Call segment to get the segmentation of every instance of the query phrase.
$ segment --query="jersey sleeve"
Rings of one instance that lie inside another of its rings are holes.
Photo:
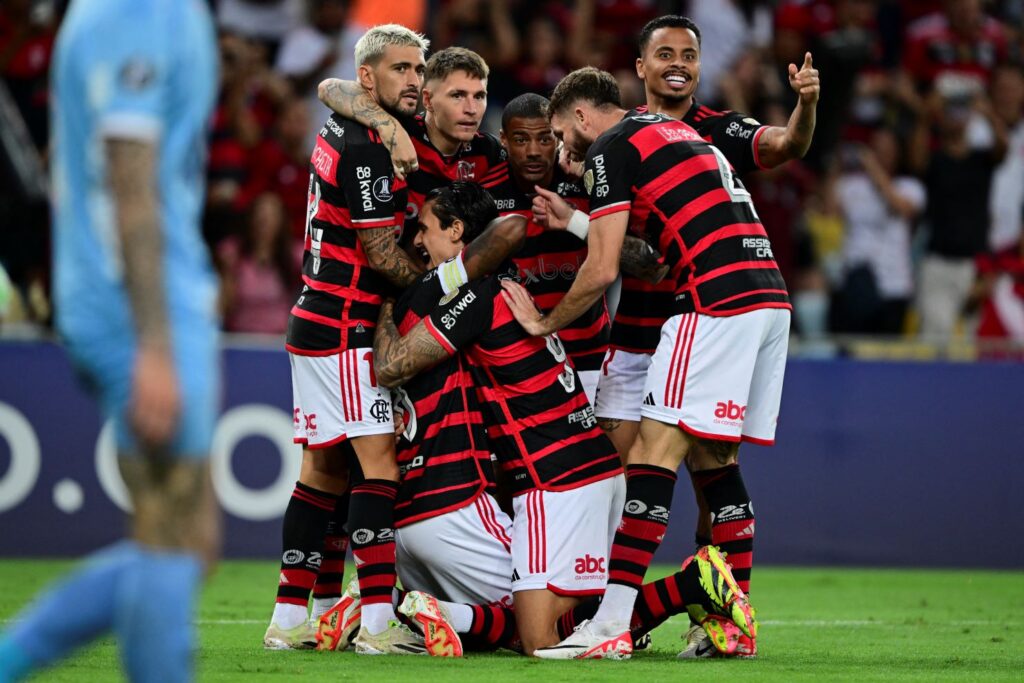
[[[591,147],[586,157],[583,184],[589,198],[591,221],[616,212],[630,210],[633,196],[632,186],[639,170],[640,163],[639,154],[624,134],[617,133],[606,137],[599,138]]]
[[[342,156],[338,173],[338,183],[345,195],[353,228],[358,229],[380,228],[394,226],[396,213],[394,195],[392,190],[394,181],[393,168],[389,155],[382,144],[348,144],[346,152]]]
[[[477,280],[445,297],[441,301],[424,321],[429,332],[449,353],[453,354],[472,343],[476,338],[491,328],[493,313],[495,292],[487,285],[487,280]]]
[[[175,60],[172,53],[173,45],[163,37],[158,23],[159,17],[132,16],[139,24],[130,31],[117,31],[115,35],[90,41],[89,46],[76,51],[83,64],[88,92],[87,97],[96,117],[98,130],[103,137],[151,140],[159,140],[164,130],[164,113],[168,107],[169,85],[174,78]]]
[[[768,126],[762,124],[753,118],[737,112],[725,112],[710,130],[710,142],[721,151],[736,171],[741,174],[763,168],[759,159],[757,149],[760,137]]]

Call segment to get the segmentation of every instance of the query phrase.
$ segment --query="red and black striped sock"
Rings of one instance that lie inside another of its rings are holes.
[[[651,465],[628,465],[626,475],[626,500],[621,521],[614,538],[609,561],[609,584],[620,584],[638,591],[655,552],[663,539],[668,523],[676,477],[676,473],[668,469]]]
[[[333,603],[340,599],[342,591],[342,582],[344,577],[346,552],[349,544],[349,536],[345,527],[348,517],[350,498],[347,493],[339,497],[330,521],[325,532],[323,547],[323,559],[313,589],[313,599]]]
[[[283,550],[276,602],[306,606],[321,566],[321,557],[324,544],[324,536],[339,497],[316,489],[297,481],[284,515],[282,531],[282,542]]]
[[[396,584],[395,549],[393,521],[394,517],[394,505],[399,483],[380,479],[368,479],[352,489],[348,521],[352,551],[357,570],[362,605],[386,604],[390,607],[392,600],[392,592]]]
[[[749,592],[752,564],[755,523],[752,503],[745,487],[738,464],[694,473],[695,480],[699,482],[712,515],[712,543],[727,555],[727,560],[732,566],[732,573],[743,592]]]
[[[517,638],[516,622],[514,612],[511,608],[498,604],[469,605],[473,612],[472,623],[469,632],[461,635],[465,647],[475,650],[484,650],[511,646]]]

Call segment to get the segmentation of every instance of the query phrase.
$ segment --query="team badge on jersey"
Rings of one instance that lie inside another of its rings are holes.
[[[381,176],[375,180],[372,186],[372,192],[374,197],[380,202],[387,202],[391,200],[392,196],[390,179],[386,176]]]
[[[594,173],[592,169],[588,169],[585,173],[583,178],[585,190],[589,196],[592,192],[594,184]]]
[[[464,161],[459,161],[457,165],[457,175],[459,180],[466,181],[475,179],[475,173],[476,165],[474,162]]]

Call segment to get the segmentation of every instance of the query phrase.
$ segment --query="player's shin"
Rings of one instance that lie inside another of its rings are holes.
[[[349,522],[352,551],[357,570],[362,607],[362,628],[371,633],[379,633],[388,627],[388,622],[397,619],[392,603],[392,592],[396,582],[395,561],[396,556],[393,525],[394,515],[393,509],[398,487],[396,482],[380,479],[369,479],[352,489]]]

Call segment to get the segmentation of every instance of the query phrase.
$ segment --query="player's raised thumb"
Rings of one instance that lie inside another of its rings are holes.
[[[812,55],[809,51],[805,53],[805,57],[804,62],[801,69],[808,69],[812,68]]]
[[[535,189],[538,195],[550,201],[554,201],[558,199],[559,195],[555,192],[541,187],[539,185],[535,185]]]

